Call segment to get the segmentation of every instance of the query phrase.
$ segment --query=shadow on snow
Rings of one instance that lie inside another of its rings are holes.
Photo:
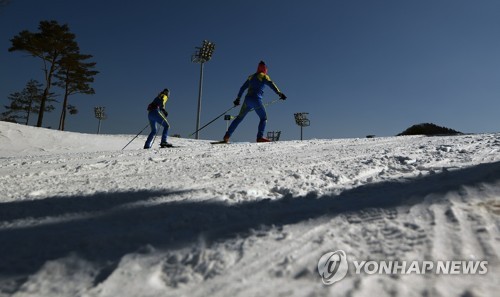
[[[76,219],[19,228],[11,228],[0,231],[0,281],[15,278],[21,281],[38,270],[47,261],[60,258],[75,253],[101,266],[116,265],[125,254],[136,252],[141,247],[149,244],[160,249],[176,248],[197,242],[202,235],[209,243],[239,234],[243,235],[250,230],[265,225],[280,225],[300,223],[305,220],[354,212],[369,208],[388,208],[419,203],[430,194],[443,194],[450,191],[459,191],[462,186],[474,186],[483,183],[495,183],[500,181],[500,162],[496,162],[407,180],[391,181],[365,185],[345,191],[338,195],[318,197],[311,195],[304,197],[286,197],[275,200],[268,199],[234,204],[210,201],[188,201],[166,202],[154,205],[132,204],[160,197],[165,198],[186,193],[173,191],[145,191],[110,193],[98,193],[92,196],[68,197],[56,197],[33,201],[0,203],[0,223],[5,224],[20,219],[37,219],[56,216],[62,217],[77,213],[87,215]]]

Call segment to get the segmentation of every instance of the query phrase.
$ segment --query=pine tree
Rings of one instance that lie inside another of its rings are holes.
[[[41,128],[43,121],[43,117],[46,110],[47,101],[50,95],[50,89],[53,77],[60,67],[60,60],[68,54],[78,52],[78,46],[75,40],[75,35],[69,31],[68,25],[60,25],[55,21],[41,21],[38,27],[40,32],[34,33],[25,30],[21,32],[11,40],[12,45],[9,49],[9,52],[19,51],[29,53],[31,56],[39,58],[43,61],[43,68],[45,80],[45,87],[40,102],[40,107],[38,115],[37,126]]]
[[[9,105],[4,105],[6,111],[2,113],[2,121],[17,123],[25,121],[27,125],[28,117],[25,111],[26,102],[23,97],[22,93],[16,92],[9,95],[8,98],[11,101]]]
[[[0,0],[0,8],[1,8],[8,5],[10,1],[11,0]]]
[[[64,89],[64,94],[63,105],[60,118],[59,126],[59,130],[64,130],[65,125],[66,113],[67,109],[72,114],[76,114],[78,111],[75,106],[68,104],[68,99],[70,95],[79,94],[95,94],[94,90],[90,85],[94,80],[94,76],[100,72],[91,69],[95,68],[96,63],[92,62],[84,62],[93,57],[90,55],[83,55],[77,52],[66,55],[59,61],[60,67],[55,77],[59,80],[54,84]]]
[[[39,112],[41,99],[43,93],[42,84],[37,81],[32,79],[27,83],[25,88],[20,92],[11,93],[8,98],[12,102],[8,105],[4,106],[7,111],[1,114],[4,121],[15,122],[15,123],[22,122],[28,126],[31,114]],[[52,92],[46,102],[50,102],[45,106],[45,111],[48,112],[54,110],[54,106],[50,104],[50,103],[55,101]]]

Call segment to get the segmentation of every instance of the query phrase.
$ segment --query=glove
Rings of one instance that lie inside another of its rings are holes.
[[[237,99],[233,101],[234,106],[236,106],[240,105],[240,98],[235,98]]]
[[[168,117],[168,112],[164,109],[161,110],[165,116],[166,117]]]
[[[287,99],[286,95],[280,92],[279,94],[278,94],[281,100],[286,100]]]

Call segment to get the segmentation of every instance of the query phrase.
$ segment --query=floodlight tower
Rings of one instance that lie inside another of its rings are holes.
[[[298,124],[301,128],[301,140],[303,140],[303,127],[311,126],[310,125],[310,120],[308,119],[307,118],[308,113],[306,112],[303,112],[299,113],[295,113],[294,115],[297,126]]]
[[[105,107],[99,106],[94,108],[95,116],[99,121],[98,126],[97,134],[99,134],[100,133],[101,121],[102,120],[106,119],[106,115],[104,111],[105,109]]]
[[[211,58],[213,54],[215,47],[215,43],[211,42],[205,39],[201,47],[195,47],[196,51],[191,58],[192,63],[200,63],[200,75],[199,86],[198,107],[197,112],[196,131],[195,138],[199,140],[199,129],[201,113],[201,109],[202,87],[203,75],[204,63],[208,62]]]

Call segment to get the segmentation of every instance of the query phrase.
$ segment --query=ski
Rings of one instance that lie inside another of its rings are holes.
[[[220,141],[210,142],[210,144],[229,144],[229,142],[226,142],[223,140]]]
[[[215,145],[218,144],[231,144],[230,142],[226,142],[222,140],[223,141],[219,141],[211,142],[209,143]],[[271,141],[267,142],[255,142],[259,144],[266,143],[274,143]]]
[[[167,145],[160,145],[160,148],[172,148],[179,147],[181,146],[176,146],[170,143],[165,144]]]

